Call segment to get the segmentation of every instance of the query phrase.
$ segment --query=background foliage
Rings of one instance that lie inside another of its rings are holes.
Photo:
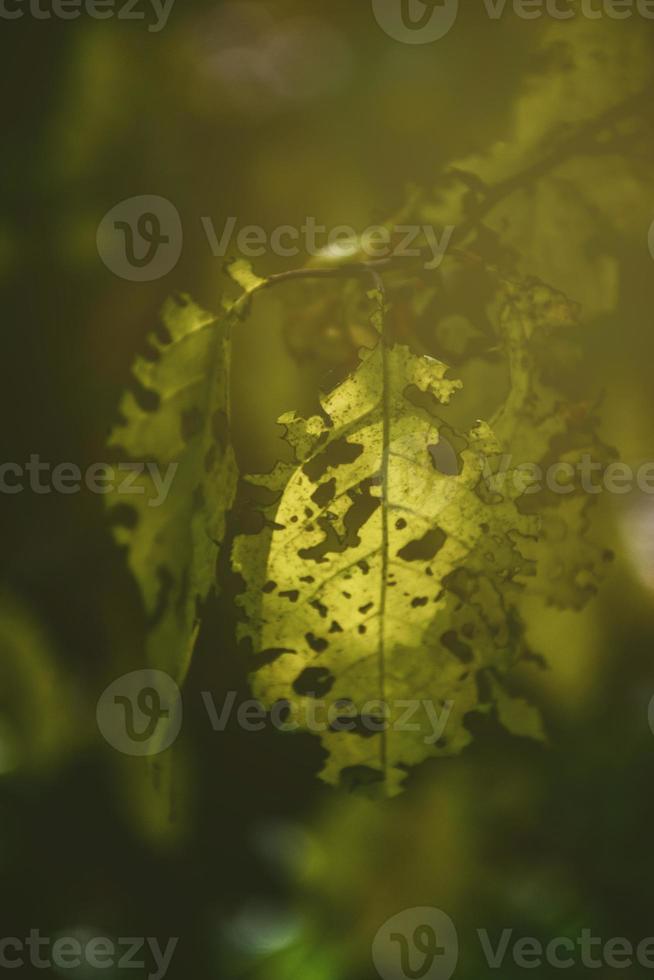
[[[486,254],[557,286],[583,305],[582,354],[569,385],[576,402],[600,400],[601,438],[633,464],[652,457],[652,263],[646,235],[654,214],[651,113],[652,37],[642,21],[489,22],[480,4],[463,7],[456,30],[436,45],[416,48],[393,43],[377,27],[367,4],[277,2],[265,4],[180,3],[161,36],[117,22],[11,22],[4,27],[2,71],[8,93],[0,241],[0,274],[4,287],[4,458],[70,460],[85,466],[102,459],[130,368],[171,292],[189,292],[204,309],[219,307],[221,271],[201,232],[200,215],[276,227],[314,215],[327,225],[366,226],[413,203],[418,220],[459,224],[483,216]],[[170,974],[370,977],[369,942],[383,920],[401,908],[423,904],[444,907],[458,923],[519,930],[545,938],[590,925],[605,935],[641,938],[652,933],[649,915],[652,739],[646,709],[654,688],[651,660],[652,498],[603,497],[597,530],[617,559],[601,594],[583,611],[559,612],[534,597],[526,610],[529,641],[550,663],[532,688],[545,717],[548,747],[507,736],[491,718],[478,720],[477,741],[457,759],[426,761],[412,773],[404,796],[380,807],[317,782],[323,752],[313,737],[212,731],[200,709],[199,691],[248,693],[247,665],[237,654],[235,597],[228,592],[209,604],[185,688],[184,812],[172,833],[160,825],[158,810],[129,765],[121,768],[94,728],[95,701],[110,679],[142,662],[147,619],[124,552],[116,548],[100,496],[3,497],[0,867],[3,879],[3,934],[54,933],[85,925],[105,933],[182,936]],[[343,312],[335,290],[321,284],[320,309],[308,309],[305,296],[263,295],[235,338],[234,441],[242,470],[266,472],[286,451],[276,419],[290,409],[311,416],[325,373],[350,369],[367,323]],[[465,268],[411,325],[411,343],[453,365],[464,381],[459,419],[490,416],[507,389],[501,365],[485,356],[485,283]],[[153,192],[175,201],[187,229],[183,258],[173,273],[153,285],[120,282],[101,265],[94,247],[97,222],[117,200]],[[289,25],[285,58],[270,66],[261,53],[275,24]],[[261,275],[286,269],[285,260],[267,256]],[[463,978],[480,975],[472,954],[460,965]],[[236,45],[250,52],[236,63],[229,53]],[[442,173],[452,163],[460,173],[444,183]]]

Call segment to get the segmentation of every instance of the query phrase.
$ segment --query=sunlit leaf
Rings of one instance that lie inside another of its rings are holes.
[[[138,480],[141,496],[111,495],[109,506],[128,505],[136,511],[136,520],[117,527],[116,540],[128,546],[129,565],[141,589],[149,623],[147,658],[149,665],[168,671],[178,682],[184,678],[198,627],[199,607],[214,585],[216,561],[225,530],[226,514],[233,500],[236,484],[236,469],[230,434],[229,385],[229,330],[232,316],[227,312],[217,318],[199,308],[186,296],[167,302],[162,318],[169,335],[162,341],[157,334],[149,339],[157,354],[156,360],[138,359],[133,370],[138,381],[156,400],[156,409],[144,409],[132,392],[125,393],[120,410],[125,422],[112,433],[111,444],[125,450],[132,462],[153,461],[161,477],[170,479],[169,494],[164,500],[146,472]]]

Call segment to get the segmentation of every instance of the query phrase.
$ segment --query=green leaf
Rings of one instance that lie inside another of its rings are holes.
[[[535,275],[560,287],[581,302],[588,318],[614,312],[618,301],[625,243],[639,246],[647,232],[642,201],[651,200],[654,187],[651,170],[641,162],[651,158],[654,146],[648,114],[654,77],[647,39],[636,18],[617,32],[610,18],[591,20],[580,16],[568,22],[549,21],[540,36],[540,66],[530,72],[512,110],[505,135],[483,150],[452,162],[448,176],[440,180],[432,200],[418,203],[416,219],[439,226],[455,224],[458,232],[483,228],[487,244],[490,231],[497,240],[495,259],[512,257],[522,274]]]
[[[616,456],[615,451],[602,442],[597,433],[597,419],[591,405],[571,403],[559,386],[567,370],[566,360],[577,357],[574,346],[555,346],[578,322],[578,308],[561,293],[534,279],[520,284],[503,283],[497,328],[509,364],[510,390],[506,400],[491,422],[493,430],[511,456],[511,466],[506,476],[492,482],[501,492],[505,479],[513,479],[516,469],[525,463],[541,470],[540,493],[526,496],[523,507],[539,514],[540,536],[525,543],[524,552],[532,561],[531,579],[526,583],[530,594],[541,594],[549,603],[562,608],[581,609],[596,592],[611,554],[589,537],[590,511],[596,501],[595,496],[587,493],[578,474],[583,456],[605,465]],[[577,473],[567,488],[560,472],[564,466]]]
[[[155,410],[145,410],[130,391],[125,394],[120,409],[125,422],[113,431],[109,445],[121,447],[135,463],[153,461],[161,474],[173,474],[168,497],[162,502],[146,472],[135,483],[144,490],[140,496],[114,494],[107,499],[110,507],[127,504],[136,511],[136,522],[116,528],[116,539],[128,547],[129,565],[141,589],[149,624],[146,663],[166,671],[180,684],[185,676],[199,623],[198,609],[214,585],[216,562],[225,531],[226,514],[233,501],[238,477],[230,437],[229,380],[229,331],[233,316],[230,309],[217,318],[196,306],[187,296],[166,302],[162,319],[169,336],[164,342],[155,334],[149,340],[157,355],[156,360],[138,359],[133,370],[137,380],[157,401]]]
[[[380,340],[374,351],[364,351],[357,371],[321,401],[324,415],[305,420],[291,414],[280,419],[295,450],[296,464],[279,464],[272,474],[249,479],[278,495],[266,511],[267,523],[258,535],[241,535],[234,544],[234,564],[247,584],[240,601],[248,617],[241,634],[250,638],[262,664],[253,679],[254,693],[267,705],[287,699],[297,722],[308,718],[318,683],[332,705],[343,704],[343,716],[371,714],[370,701],[378,698],[390,712],[385,731],[326,731],[321,735],[330,755],[321,777],[334,784],[365,772],[389,794],[397,791],[408,768],[432,754],[456,753],[471,739],[463,721],[479,704],[478,673],[488,667],[507,671],[521,650],[520,632],[505,604],[518,576],[530,571],[519,545],[537,532],[538,519],[520,514],[514,500],[523,490],[513,482],[505,493],[488,499],[478,491],[486,463],[502,450],[488,426],[480,422],[470,433],[460,454],[458,473],[440,471],[434,459],[444,444],[437,409],[447,404],[461,383],[447,379],[444,364]],[[428,717],[423,702],[448,721],[440,736]],[[408,725],[401,722],[409,700],[422,702]]]
[[[162,315],[166,338],[153,333],[148,340],[156,355],[155,360],[137,359],[133,375],[156,407],[146,410],[129,390],[119,406],[124,422],[113,431],[109,444],[123,450],[132,462],[154,464],[160,476],[173,474],[166,497],[156,490],[147,472],[135,481],[142,495],[122,497],[119,491],[107,498],[110,509],[127,504],[135,510],[135,518],[115,527],[116,540],[128,547],[128,562],[141,591],[148,622],[145,664],[167,672],[181,686],[187,673],[200,624],[201,606],[215,585],[217,560],[225,533],[227,514],[236,493],[237,472],[230,434],[230,329],[243,307],[238,302],[227,306],[218,318],[203,310],[185,296],[167,301]],[[188,803],[184,741],[151,758],[119,757],[116,775],[130,820],[148,840],[168,845],[178,839],[185,829]]]

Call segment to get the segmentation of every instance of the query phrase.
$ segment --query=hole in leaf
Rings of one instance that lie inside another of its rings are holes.
[[[434,468],[439,472],[447,476],[458,476],[461,469],[458,457],[454,448],[447,440],[441,440],[438,444],[429,446],[428,448]]]
[[[293,689],[298,695],[316,698],[325,697],[332,688],[335,682],[335,678],[327,668],[305,668],[293,683]]]
[[[286,648],[269,648],[254,655],[252,659],[253,669],[257,670],[274,662],[285,654],[295,654],[297,650]]]
[[[323,484],[320,485],[317,490],[313,493],[311,498],[321,510],[327,506],[334,497],[336,488],[336,479],[332,477],[332,479]]]
[[[350,792],[360,788],[373,788],[384,781],[383,773],[379,770],[366,766],[350,766],[343,769],[340,774],[340,783],[343,788]]]
[[[450,630],[442,635],[441,640],[442,644],[463,663],[470,663],[473,659],[473,651],[467,644],[460,640],[456,631]]]
[[[403,560],[408,562],[415,561],[427,561],[433,559],[445,544],[448,536],[439,528],[429,531],[421,538],[411,542],[398,551],[397,556]]]
[[[304,473],[313,482],[317,483],[329,468],[354,462],[363,452],[363,446],[350,443],[343,437],[331,443],[328,448],[305,464]]]
[[[312,633],[307,633],[305,636],[306,641],[312,650],[317,653],[322,653],[329,645],[328,641],[321,637],[317,637]]]

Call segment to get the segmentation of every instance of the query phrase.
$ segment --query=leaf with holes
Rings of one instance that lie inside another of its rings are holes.
[[[522,650],[520,631],[509,610],[508,596],[530,569],[521,545],[537,533],[538,519],[520,514],[515,501],[524,488],[517,479],[503,495],[482,493],[484,465],[501,451],[488,425],[478,423],[458,454],[446,444],[437,412],[460,388],[441,363],[380,339],[374,350],[364,352],[357,371],[322,400],[323,415],[304,420],[291,413],[280,420],[295,451],[296,463],[279,463],[271,475],[248,478],[275,495],[260,533],[238,537],[234,546],[234,565],[246,584],[240,602],[248,616],[241,629],[256,650],[254,692],[268,707],[285,700],[291,722],[321,734],[330,755],[321,776],[330,783],[367,780],[389,795],[398,791],[407,769],[432,754],[456,753],[471,739],[463,720],[480,702],[479,674],[488,668],[505,673]]]
[[[501,494],[518,467],[526,467],[536,482],[526,493],[520,509],[539,515],[540,535],[525,543],[524,553],[533,561],[532,576],[527,583],[530,595],[539,595],[548,604],[564,609],[581,609],[597,591],[611,554],[589,536],[590,511],[597,499],[584,482],[584,467],[600,470],[616,457],[616,451],[602,442],[597,433],[598,420],[591,404],[571,402],[565,393],[566,360],[577,358],[576,347],[563,342],[568,332],[577,324],[578,310],[563,294],[536,280],[528,280],[520,284],[504,283],[496,316],[499,335],[509,368],[510,387],[507,399],[491,421],[493,432],[510,454],[510,467],[502,473],[501,467],[490,484]]]
[[[168,301],[162,314],[167,337],[150,336],[156,359],[139,358],[134,368],[135,377],[157,404],[153,410],[144,409],[131,391],[125,394],[120,409],[125,422],[114,430],[109,444],[123,449],[136,468],[148,464],[125,497],[119,490],[108,499],[111,508],[126,504],[137,513],[116,528],[116,539],[127,546],[129,565],[141,589],[148,619],[147,664],[169,672],[180,684],[186,672],[199,621],[198,607],[214,585],[216,561],[225,530],[226,514],[233,501],[237,480],[236,465],[230,439],[229,404],[229,328],[237,310],[225,310],[219,318],[199,308],[187,297]]]

